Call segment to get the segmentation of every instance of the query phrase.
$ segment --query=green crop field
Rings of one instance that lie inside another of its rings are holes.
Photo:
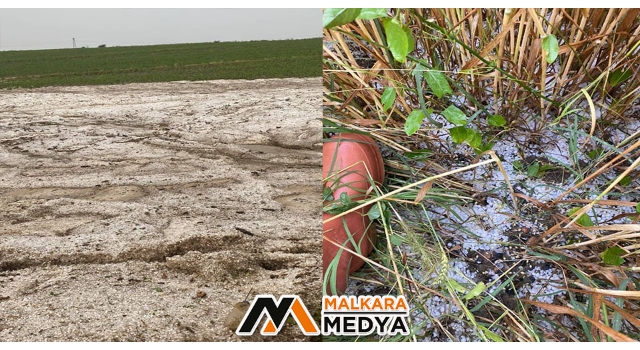
[[[114,84],[184,80],[245,79],[300,77],[322,76],[322,38],[310,39],[269,41],[227,42],[120,47],[86,48],[0,52],[0,88],[30,88],[48,86]]]

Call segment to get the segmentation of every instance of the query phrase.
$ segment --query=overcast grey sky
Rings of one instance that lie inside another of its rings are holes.
[[[0,9],[0,50],[18,50],[64,48],[71,48],[75,37],[77,47],[87,46],[94,47],[103,44],[110,46],[119,46],[228,41],[291,39],[322,37],[322,9],[316,9]]]

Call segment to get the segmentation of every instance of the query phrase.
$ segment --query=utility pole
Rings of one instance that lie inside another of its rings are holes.
[[[74,37],[73,40],[73,48],[76,48],[76,42]]]

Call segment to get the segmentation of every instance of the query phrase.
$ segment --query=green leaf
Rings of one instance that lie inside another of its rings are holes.
[[[420,104],[421,109],[425,112],[427,118],[432,124],[438,128],[442,128],[442,125],[430,117],[433,112],[433,108],[427,109],[423,92],[422,86],[422,82],[424,78],[422,72],[425,68],[421,64],[417,64],[412,73],[414,75],[416,82],[416,88],[418,97]]]
[[[553,63],[556,59],[559,51],[559,47],[557,38],[552,33],[542,39],[542,46],[546,59],[547,63]]]
[[[405,133],[409,136],[413,134],[418,131],[421,125],[424,118],[425,118],[425,114],[420,110],[413,110],[407,118],[404,128],[405,129]]]
[[[404,29],[397,20],[393,19],[385,18],[382,20],[389,48],[395,60],[399,62],[404,63],[409,52],[410,45],[407,34]]]
[[[351,203],[351,199],[346,192],[342,192],[340,195],[340,203],[343,205],[347,205]]]
[[[586,214],[582,214],[578,220],[576,222],[581,225],[586,227],[593,226],[593,223],[590,217]],[[579,208],[572,208],[572,209],[568,211],[567,216],[571,217],[575,213],[579,210],[581,209]]]
[[[520,160],[516,160],[511,163],[514,168],[515,169],[519,171],[523,170],[525,168]]]
[[[324,10],[323,17],[323,27],[328,29],[349,23],[356,19],[361,12],[361,8],[328,8]]]
[[[500,115],[492,115],[487,118],[487,121],[490,126],[498,127],[502,127],[506,125],[506,121],[504,117]]]
[[[527,171],[527,175],[530,177],[535,177],[538,175],[539,171],[540,165],[538,161],[536,161],[528,167]]]
[[[480,150],[482,141],[482,135],[474,130],[462,126],[454,127],[448,130],[452,139],[452,141],[458,144],[466,143],[476,150]]]
[[[640,213],[640,204],[639,202],[636,206],[636,212]]]
[[[503,340],[500,336],[481,325],[478,325],[478,327],[486,337],[490,340],[494,342],[504,342],[504,338]]]
[[[601,148],[596,148],[598,149],[594,149],[588,152],[588,157],[594,160],[599,157],[604,153],[604,150]]]
[[[482,138],[481,134],[472,129],[468,129],[467,132],[466,142],[473,148],[475,149],[479,149],[482,142]]]
[[[332,201],[333,199],[333,192],[331,188],[327,187],[325,187],[323,191],[323,201]]]
[[[451,137],[454,143],[461,144],[467,139],[467,128],[463,126],[457,126],[459,127],[454,127],[449,129],[449,132]]]
[[[357,202],[351,202],[347,204],[336,203],[332,203],[329,205],[325,207],[323,207],[323,212],[330,213],[328,214],[336,215],[342,213],[351,209],[359,205],[359,203]]]
[[[435,95],[440,98],[446,94],[451,94],[453,92],[445,76],[442,72],[433,70],[426,70],[423,74],[429,86]]]
[[[613,87],[614,87],[623,83],[628,80],[631,76],[633,72],[629,69],[623,70],[621,67],[613,72],[609,75],[609,83]]]
[[[407,38],[408,47],[407,52],[407,54],[411,53],[415,48],[415,44],[411,30],[409,27],[403,27],[403,29]]]
[[[479,147],[478,146],[477,151],[479,151],[481,153],[492,149],[495,144],[490,142],[489,143],[483,144]]]
[[[388,17],[387,10],[386,8],[364,8],[362,9],[361,9],[360,13],[357,18],[360,19],[366,20],[370,20],[384,17]]]
[[[593,226],[594,225],[589,215],[584,214],[576,221],[581,225],[587,227]]]
[[[624,177],[619,181],[619,185],[624,186],[626,186],[631,183],[631,179],[632,180],[631,176],[628,175]]]
[[[558,169],[558,167],[553,165],[547,164],[545,164],[540,166],[539,175],[541,175],[547,171],[552,170]]]
[[[534,256],[555,261],[566,261],[569,259],[568,258],[562,255],[553,255],[545,254],[538,252],[532,250],[528,248],[526,248],[526,252]]]
[[[466,125],[468,122],[468,118],[464,113],[463,111],[452,105],[451,105],[445,109],[442,113],[448,121],[455,125],[462,126],[462,125]]]
[[[338,124],[332,121],[325,118],[323,118],[322,121],[323,126],[336,127],[338,127]]]
[[[467,291],[466,288],[461,285],[456,281],[452,279],[449,279],[448,281],[453,289],[457,292],[459,293],[463,293]]]
[[[392,106],[395,101],[396,96],[396,92],[395,88],[391,87],[386,87],[381,97],[381,101],[383,105],[384,110],[386,111]]]
[[[367,214],[370,220],[374,220],[380,217],[381,215],[379,208],[380,207],[376,204],[374,204],[370,209]]]
[[[618,266],[622,265],[626,261],[621,256],[626,254],[626,251],[621,248],[617,246],[613,246],[608,248],[602,253],[600,254],[601,258],[605,264],[609,265]]]
[[[384,222],[386,225],[390,225],[390,221],[392,216],[390,206],[384,205],[383,208],[383,214],[382,218]]]
[[[390,235],[390,241],[392,245],[399,246],[403,243],[403,241],[401,237],[396,235]]]
[[[484,282],[479,282],[472,290],[467,293],[464,297],[467,300],[469,300],[478,296],[486,289]]]
[[[405,151],[404,156],[411,159],[418,160],[430,158],[433,154],[432,150],[424,149],[422,150],[418,150],[410,152],[406,152]]]

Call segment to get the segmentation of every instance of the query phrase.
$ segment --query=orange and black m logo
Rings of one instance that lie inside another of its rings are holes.
[[[277,303],[274,295],[258,295],[255,298],[235,333],[240,336],[251,336],[266,313],[267,321],[259,334],[267,336],[274,336],[278,334],[282,328],[288,316],[291,314],[294,318],[304,335],[310,336],[319,335],[320,330],[316,323],[312,318],[303,302],[298,296],[292,295],[282,295]]]

